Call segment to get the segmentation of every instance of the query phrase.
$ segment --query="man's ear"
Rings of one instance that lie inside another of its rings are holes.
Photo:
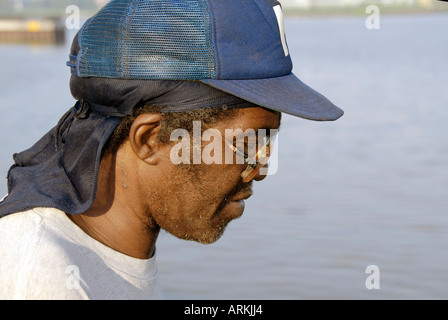
[[[157,138],[158,133],[160,129],[160,122],[163,117],[159,114],[155,114],[145,113],[140,115],[136,118],[131,126],[129,136],[129,141],[132,149],[137,156],[138,157],[149,164],[156,164],[158,159],[157,156],[157,152],[160,144]]]

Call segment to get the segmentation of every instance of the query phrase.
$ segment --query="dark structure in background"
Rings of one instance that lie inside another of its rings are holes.
[[[62,22],[61,18],[30,19],[21,18],[8,19],[6,18],[0,19],[0,43],[25,43],[48,44],[65,44],[65,27]]]

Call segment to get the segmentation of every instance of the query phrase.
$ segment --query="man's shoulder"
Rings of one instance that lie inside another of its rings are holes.
[[[67,246],[79,247],[63,229],[63,225],[67,219],[64,212],[53,208],[36,208],[29,210],[12,214],[0,219],[0,244],[2,260],[7,259],[13,259],[24,262],[23,259],[34,260],[41,258],[47,259],[45,253],[48,252],[53,256],[57,255],[59,260],[63,260],[67,252]],[[37,261],[26,261],[35,263]]]
[[[126,256],[105,246],[87,235],[70,220],[65,213],[57,209],[43,208],[38,208],[24,212],[16,213],[0,219],[0,299],[109,299],[113,298],[150,299],[159,298],[162,294],[158,282],[155,258],[148,260],[141,260]]]
[[[42,217],[36,209],[31,209],[29,210],[15,213],[7,215],[7,216],[0,218],[0,226],[2,227],[7,225],[9,226],[13,226],[18,224],[19,223],[26,223],[29,227],[36,226],[36,224],[38,224],[42,221]]]
[[[46,284],[58,290],[65,288],[64,281],[54,282],[58,279],[65,279],[64,275],[67,267],[70,263],[70,258],[61,242],[66,241],[56,229],[52,227],[51,220],[47,219],[46,214],[52,213],[57,214],[64,214],[55,209],[37,208],[31,210],[15,213],[0,219],[0,248],[1,252],[0,277],[0,296],[4,299],[11,299],[46,298],[45,294],[41,295],[40,289]]]
[[[44,226],[43,217],[35,209],[11,214],[0,219],[0,245],[3,254],[12,246],[17,249],[23,245],[28,244],[34,238],[39,236],[40,231]]]
[[[0,219],[0,247],[2,248],[2,252],[10,246],[17,248],[29,247],[33,249],[33,244],[37,244],[43,236],[48,237],[55,236],[48,218],[51,215],[65,214],[59,210],[51,208],[35,208],[26,211],[14,213]]]

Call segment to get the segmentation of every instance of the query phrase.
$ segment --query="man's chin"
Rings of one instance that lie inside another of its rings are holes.
[[[214,226],[214,232],[210,232],[208,237],[202,239],[206,241],[198,241],[201,243],[206,244],[210,244],[215,242],[221,238],[224,233],[225,229],[230,222],[241,217],[244,211],[245,205],[244,199],[237,201],[231,201],[226,204],[222,209],[217,216],[219,222]],[[213,234],[215,236],[210,236]]]
[[[245,204],[243,199],[238,201],[230,201],[217,212],[212,219],[211,223],[200,232],[183,238],[183,239],[197,242],[203,244],[211,244],[216,242],[222,237],[227,226],[231,221],[237,219],[242,216],[244,210]]]
[[[168,229],[161,226],[165,231],[178,238],[184,240],[197,242],[203,244],[212,244],[221,238],[228,224],[232,221],[241,217],[244,211],[245,205],[244,200],[238,200],[236,201],[225,201],[219,206],[211,217],[200,219],[198,221],[203,221],[192,225],[187,225],[183,228],[174,228]]]

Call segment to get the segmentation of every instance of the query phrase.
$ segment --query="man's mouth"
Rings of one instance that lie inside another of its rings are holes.
[[[252,188],[253,183],[252,182],[248,183],[244,183],[242,182],[236,186],[233,190],[220,204],[217,209],[214,215],[218,215],[223,209],[229,205],[233,205],[238,204],[239,207],[243,206],[244,208],[244,200],[245,200],[252,196],[253,193]]]
[[[243,191],[239,192],[233,197],[229,200],[232,201],[236,202],[239,201],[246,200],[251,197],[253,193],[251,188],[247,188],[249,189],[241,190]]]
[[[253,184],[252,182],[248,183],[242,183],[237,186],[234,190],[234,192],[227,198],[231,201],[236,202],[248,199],[252,196],[253,192],[252,188]]]

